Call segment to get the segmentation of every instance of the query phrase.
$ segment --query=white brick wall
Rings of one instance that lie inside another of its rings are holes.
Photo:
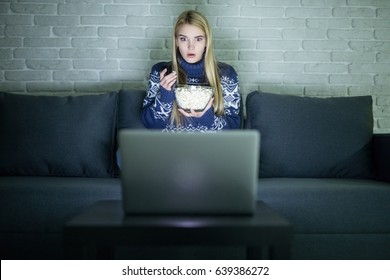
[[[0,4],[0,90],[15,92],[56,94],[112,91],[121,88],[145,88],[150,68],[156,62],[170,59],[172,25],[176,16],[182,11],[188,9],[197,9],[207,15],[214,31],[216,52],[219,60],[232,64],[238,72],[241,84],[241,92],[244,96],[253,90],[312,96],[342,96],[371,94],[374,98],[375,130],[379,132],[390,132],[390,0],[176,0],[2,0]]]

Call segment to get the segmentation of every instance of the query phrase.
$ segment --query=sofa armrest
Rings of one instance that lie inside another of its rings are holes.
[[[384,181],[390,182],[390,134],[374,134],[373,139],[373,145],[374,157],[376,168],[377,175],[376,173],[377,180],[378,179]]]

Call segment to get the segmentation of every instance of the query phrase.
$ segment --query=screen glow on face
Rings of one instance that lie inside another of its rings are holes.
[[[178,30],[178,34],[176,39],[176,43],[178,47],[180,53],[183,58],[186,62],[191,63],[197,63],[202,59],[204,51],[206,47],[207,41],[205,34],[201,29],[193,25],[187,24],[183,24]]]

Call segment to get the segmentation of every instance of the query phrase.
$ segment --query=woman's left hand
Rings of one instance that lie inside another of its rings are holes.
[[[186,117],[194,117],[198,118],[202,117],[205,113],[205,112],[211,108],[213,104],[214,98],[211,98],[208,103],[204,110],[199,112],[197,112],[192,109],[190,110],[192,111],[188,112],[184,110],[179,108],[178,111],[183,115]]]

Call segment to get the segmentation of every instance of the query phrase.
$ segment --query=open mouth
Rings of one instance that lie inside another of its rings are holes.
[[[195,58],[196,55],[194,54],[187,54],[187,57],[190,58]]]

